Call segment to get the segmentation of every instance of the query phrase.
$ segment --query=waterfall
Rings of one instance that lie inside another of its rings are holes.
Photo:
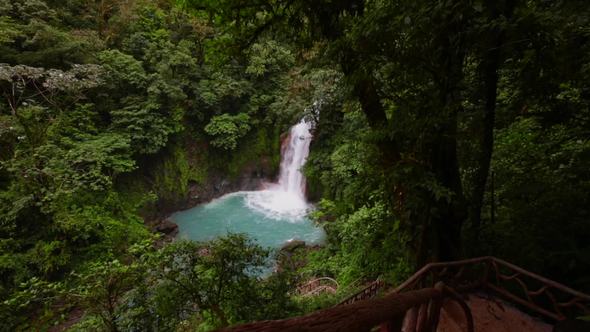
[[[305,196],[305,178],[300,170],[305,163],[308,156],[312,137],[310,131],[312,124],[301,121],[290,129],[289,133],[281,142],[281,159],[279,175],[276,183],[265,183],[262,190],[254,191],[240,191],[225,195],[208,203],[189,210],[178,212],[173,215],[174,221],[179,224],[180,237],[200,241],[206,241],[225,235],[229,232],[247,234],[264,247],[280,248],[292,240],[302,240],[309,244],[320,244],[324,242],[325,233],[321,227],[313,223],[307,216],[308,212],[312,206],[307,203]]]
[[[305,193],[306,180],[301,171],[307,159],[312,136],[310,132],[311,124],[302,119],[301,121],[290,129],[290,133],[283,142],[281,149],[281,161],[278,182],[267,184],[266,189],[259,191],[249,192],[245,201],[247,206],[265,214],[266,216],[279,219],[287,217],[293,220],[298,220],[306,214],[309,206],[306,200]]]
[[[299,123],[291,128],[290,133],[282,147],[281,156],[280,172],[278,182],[279,187],[284,191],[292,193],[297,195],[303,199],[305,198],[305,188],[306,182],[305,178],[301,172],[301,169],[304,165],[309,154],[309,148],[312,137],[310,131],[312,125],[304,120],[301,120]]]

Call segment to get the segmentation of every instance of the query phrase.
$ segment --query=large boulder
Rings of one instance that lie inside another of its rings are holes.
[[[172,237],[176,236],[178,232],[178,225],[169,219],[165,219],[156,225],[155,230],[162,233]]]
[[[306,246],[306,242],[301,240],[290,240],[283,245],[280,250],[282,252],[286,252],[291,253],[295,251],[295,250],[299,248],[303,248]]]

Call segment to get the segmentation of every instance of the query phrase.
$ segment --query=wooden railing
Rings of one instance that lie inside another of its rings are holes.
[[[298,331],[318,332],[323,331],[368,331],[379,325],[382,332],[400,332],[404,325],[404,331],[436,331],[441,310],[444,300],[452,300],[459,304],[464,313],[468,332],[472,332],[474,328],[473,320],[468,305],[460,295],[477,290],[489,291],[498,295],[513,303],[520,305],[547,318],[558,321],[568,318],[590,314],[590,296],[572,289],[494,257],[482,257],[458,261],[428,264],[400,285],[382,297],[377,297],[386,287],[384,282],[377,280],[336,306],[305,316],[282,320],[257,322],[229,328],[225,331],[275,331],[279,332]]]
[[[379,293],[386,288],[386,283],[381,280],[382,279],[378,279],[372,282],[368,285],[356,293],[348,297],[339,303],[338,305],[350,304],[358,301],[372,298],[376,297]]]
[[[317,278],[312,280],[297,288],[297,292],[299,295],[306,296],[316,295],[325,292],[334,294],[337,291],[339,286],[337,281],[331,278],[327,277]]]
[[[431,286],[440,281],[459,292],[463,293],[477,289],[486,290],[496,294],[511,302],[525,307],[552,320],[558,321],[568,318],[590,314],[590,295],[572,289],[566,286],[523,269],[515,265],[494,257],[487,256],[477,258],[451,262],[431,263],[423,267],[405,282],[396,288],[393,292],[399,292]]]
[[[426,323],[422,325],[423,331],[435,331],[438,320],[438,314],[443,298],[448,297],[459,301],[467,316],[468,326],[468,332],[473,332],[473,322],[466,304],[459,298],[454,297],[443,284],[439,283],[436,287],[410,291],[402,293],[391,293],[382,297],[362,300],[349,304],[341,305],[314,312],[309,315],[282,320],[264,321],[235,326],[221,331],[302,332],[366,332],[379,325],[382,331],[401,331],[402,324],[407,312],[412,308],[426,305],[429,310]]]

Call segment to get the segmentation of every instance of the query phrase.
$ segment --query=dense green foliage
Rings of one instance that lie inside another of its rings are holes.
[[[303,49],[307,65],[300,77],[307,85],[324,92],[318,100],[316,138],[306,171],[314,197],[324,199],[315,217],[324,221],[331,240],[323,257],[329,264],[319,264],[317,272],[330,273],[350,281],[360,277],[371,278],[391,272],[398,276],[430,260],[447,260],[477,254],[498,255],[559,280],[588,290],[587,276],[589,249],[587,240],[590,230],[588,211],[588,164],[589,92],[584,82],[588,80],[588,34],[589,12],[583,1],[336,1],[265,1],[243,8],[238,1],[211,2],[194,0],[184,2],[185,6],[234,24],[229,27],[234,33],[255,38],[268,33],[279,38],[288,38]],[[335,71],[339,81],[319,80],[313,73]]]
[[[0,316],[6,329],[44,328],[60,318],[60,311],[67,313],[71,306],[103,305],[86,312],[110,330],[121,329],[119,298],[145,277],[145,267],[128,257],[129,248],[156,239],[144,224],[144,218],[159,217],[187,198],[190,185],[206,185],[213,174],[234,177],[245,167],[277,167],[279,135],[293,120],[293,114],[286,114],[273,105],[286,93],[294,58],[287,46],[278,42],[260,40],[241,55],[228,52],[225,45],[232,37],[213,22],[189,15],[167,1],[20,1],[0,1],[0,146]],[[241,304],[238,309],[222,308],[215,315],[203,308],[198,315],[204,324],[223,324],[253,318],[237,311],[251,308]],[[118,280],[116,294],[89,294],[97,284]],[[193,316],[189,313],[170,317],[166,330],[172,330],[183,321]],[[74,293],[77,287],[85,288],[86,300],[63,299],[63,294]],[[178,255],[191,248],[171,246],[159,254]],[[114,295],[111,311],[105,313],[104,302]],[[250,260],[252,265],[261,264],[252,257],[232,257],[236,260]],[[26,319],[32,315],[42,317],[37,322]],[[256,287],[268,297],[275,293]],[[170,257],[158,256],[160,264]],[[227,318],[216,317],[226,311]],[[216,299],[221,306],[225,299]]]
[[[132,331],[172,331],[179,328],[207,330],[213,327],[249,320],[283,317],[294,306],[286,294],[290,286],[288,278],[280,274],[261,280],[257,275],[269,268],[269,253],[241,235],[230,235],[210,243],[176,242],[156,251],[147,247],[136,246],[131,248],[134,256],[125,264],[115,259],[90,264],[81,276],[80,286],[67,296],[79,296],[83,304],[89,308],[89,317],[72,328],[81,331],[100,329]]]
[[[318,204],[311,216],[325,227],[329,239],[322,249],[305,253],[307,265],[296,272],[303,278],[332,275],[346,288],[380,276],[395,284],[425,262],[492,254],[577,288],[590,291],[590,245],[590,12],[585,1],[401,0],[263,0],[259,1],[159,0],[0,0],[0,319],[7,330],[43,329],[81,310],[84,317],[74,330],[174,331],[207,329],[250,320],[279,318],[331,304],[339,297],[294,301],[289,295],[292,275],[280,274],[261,280],[253,272],[266,266],[269,253],[237,234],[208,244],[178,242],[167,245],[144,224],[186,203],[191,189],[206,188],[212,181],[237,179],[244,169],[277,170],[281,134],[302,115],[314,122],[314,139],[306,168],[309,196]]]
[[[206,133],[214,137],[216,137],[210,142],[213,146],[229,150],[234,150],[237,146],[238,140],[246,134],[250,129],[249,123],[249,118],[247,114],[242,113],[235,116],[225,114],[213,117],[210,122],[205,128]]]

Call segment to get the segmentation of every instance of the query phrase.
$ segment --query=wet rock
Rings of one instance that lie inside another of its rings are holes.
[[[301,240],[291,240],[286,243],[281,247],[280,251],[292,253],[293,252],[297,249],[306,247],[306,242]]]
[[[156,225],[155,230],[162,233],[172,237],[176,236],[178,232],[178,225],[170,220],[171,219],[165,219]]]

